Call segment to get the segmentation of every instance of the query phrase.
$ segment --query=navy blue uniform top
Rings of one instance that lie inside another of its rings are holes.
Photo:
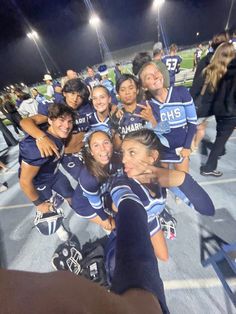
[[[120,119],[116,118],[116,113],[113,114],[112,118],[112,122],[111,128],[118,132],[122,139],[127,134],[133,131],[139,130],[143,128],[152,128],[152,127],[151,123],[147,121],[140,117],[135,116],[134,114],[140,114],[143,109],[143,108],[137,106],[133,112],[128,112],[123,108],[122,107],[123,113],[123,117]],[[158,108],[157,108],[155,117],[158,123],[159,120],[160,122],[160,113]]]
[[[157,184],[146,185],[142,185],[141,183],[134,179],[129,178],[125,175],[121,175],[114,180],[111,190],[111,194],[112,200],[117,208],[118,208],[121,202],[126,199],[131,199],[136,202],[142,205],[145,209],[147,213],[148,219],[148,223],[154,219],[164,210],[166,202],[166,189],[161,187]]]
[[[181,61],[182,63],[182,58],[178,55],[170,56],[172,55],[167,55],[162,58],[162,61],[166,66],[169,72],[170,78],[170,82],[172,85],[175,81],[175,74],[179,72],[179,68]]]
[[[38,185],[45,184],[53,181],[54,177],[57,172],[61,158],[63,157],[65,144],[63,140],[55,137],[46,131],[47,135],[56,145],[60,154],[60,158],[54,155],[47,157],[41,157],[39,150],[37,147],[35,139],[28,135],[19,143],[19,160],[20,166],[22,162],[24,162],[30,165],[40,167],[40,170],[34,179],[33,182]]]
[[[96,74],[92,77],[89,77],[85,78],[84,83],[85,81],[85,84],[90,86],[92,88],[97,85],[99,85],[102,78],[101,78],[100,74],[96,73],[98,74]]]
[[[196,130],[197,117],[194,103],[192,98],[190,94],[187,89],[183,86],[175,86],[169,88],[167,97],[166,101],[162,103],[157,100],[153,99],[150,102],[154,115],[155,116],[160,114],[161,121],[168,121],[170,129],[170,132],[163,135],[169,142],[169,148],[175,148],[179,147],[190,148],[192,140]]]
[[[103,195],[108,192],[110,184],[110,179],[102,183],[95,177],[91,174],[85,165],[84,165],[80,173],[78,184],[74,193],[72,200],[72,207],[78,214],[87,218],[91,218],[99,215],[103,220],[107,218],[107,216],[104,211],[104,206]],[[115,158],[109,165],[109,172],[112,178],[117,173],[120,173],[122,167],[118,160]]]
[[[92,112],[88,117],[89,130],[91,131],[95,131],[100,130],[106,132],[110,134],[111,133],[109,123],[110,118],[108,114],[107,118],[103,121],[100,121],[98,116],[96,112]]]
[[[87,102],[88,103],[83,104],[78,108],[75,110],[74,111],[76,114],[75,121],[72,133],[74,134],[80,132],[87,132],[89,129],[89,124],[88,117],[94,110],[93,105],[92,107],[91,103]],[[48,110],[49,106],[54,102],[52,101],[45,101],[38,104],[38,113],[42,115],[48,116]],[[63,103],[66,105],[66,104],[64,101]]]

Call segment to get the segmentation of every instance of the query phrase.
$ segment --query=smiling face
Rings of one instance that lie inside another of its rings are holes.
[[[158,154],[157,150],[151,150],[147,148],[144,144],[142,144],[136,140],[132,139],[128,139],[123,141],[121,149],[122,153],[122,162],[124,166],[124,171],[127,175],[129,178],[133,178],[135,176],[139,175],[145,171],[145,167],[143,163],[147,163],[151,165],[153,165],[157,159],[158,158]]]
[[[71,116],[69,115],[64,115],[57,118],[50,120],[52,119],[48,119],[49,126],[48,131],[56,137],[63,139],[66,139],[69,135],[73,127],[73,120]]]
[[[134,81],[131,79],[127,79],[129,80],[125,80],[120,86],[118,92],[121,102],[125,105],[131,105],[136,104],[137,101],[136,101],[138,93],[139,92]]]
[[[112,156],[113,150],[113,146],[111,142],[109,137],[103,132],[95,132],[95,133],[91,135],[91,137],[89,145],[91,154],[93,157],[95,161],[96,161],[103,166],[107,166],[110,161]]]
[[[107,110],[107,115],[109,110],[109,105],[111,101],[111,98],[108,93],[104,88],[100,87],[95,87],[92,93],[92,97],[93,105],[96,111],[101,114],[106,112]]]
[[[162,74],[155,65],[156,64],[148,64],[142,71],[140,77],[142,82],[142,86],[146,89],[152,93],[154,93],[159,90],[162,89],[163,89],[164,83],[164,79]]]

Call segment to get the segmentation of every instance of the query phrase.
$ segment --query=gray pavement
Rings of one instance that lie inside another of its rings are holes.
[[[168,206],[177,220],[177,239],[168,242],[170,258],[167,263],[159,262],[160,274],[164,281],[167,300],[171,314],[200,313],[228,314],[236,313],[235,308],[225,292],[211,265],[205,268],[200,263],[207,256],[206,247],[211,252],[215,252],[222,241],[229,242],[235,242],[236,236],[236,192],[236,167],[235,163],[236,147],[236,130],[227,143],[227,154],[220,159],[218,169],[225,173],[221,178],[203,177],[199,174],[199,168],[205,157],[198,152],[191,156],[191,174],[206,190],[212,198],[216,208],[216,215],[212,217],[203,217],[183,204],[176,205],[171,195],[168,199]],[[34,208],[20,190],[17,177],[18,165],[18,147],[13,147],[9,151],[5,150],[6,146],[0,134],[0,147],[1,155],[5,154],[10,170],[5,173],[0,172],[0,181],[8,180],[9,190],[0,194],[0,265],[6,268],[42,272],[53,271],[50,261],[55,248],[61,243],[56,234],[49,237],[42,236],[33,228]],[[72,211],[65,203],[66,224],[78,237],[82,244],[88,240],[103,236],[104,232],[97,226],[78,217]],[[207,131],[207,136],[213,140],[215,133],[215,126],[214,121],[210,121]],[[229,276],[230,285],[236,292],[236,276]]]

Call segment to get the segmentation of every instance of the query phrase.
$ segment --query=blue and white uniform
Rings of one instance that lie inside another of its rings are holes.
[[[50,105],[54,103],[53,100],[45,100],[41,102],[39,102],[38,109],[38,113],[43,115],[48,116],[48,109]],[[94,111],[94,109],[91,103],[89,102],[83,104],[76,109],[76,112],[81,115],[87,115]],[[63,100],[63,104],[68,105],[64,102]]]
[[[101,77],[99,73],[95,74],[93,77],[89,77],[85,78],[84,82],[86,82],[84,83],[92,89],[95,86],[99,85],[102,78]]]
[[[164,146],[161,152],[161,161],[173,163],[174,162],[182,162],[183,158],[177,153],[183,148],[190,148],[193,137],[196,131],[197,116],[193,100],[186,87],[181,86],[169,87],[167,98],[166,101],[162,103],[155,99],[150,100],[150,104],[152,107],[154,115],[159,114],[161,121],[168,121],[171,132],[163,134],[163,135],[169,143],[169,147]]]
[[[178,55],[173,55],[175,56],[169,55],[167,55],[162,58],[162,61],[166,66],[169,72],[170,78],[170,86],[173,86],[175,82],[175,74],[180,72],[179,71],[180,63],[182,62],[182,58]]]
[[[88,117],[94,110],[93,106],[88,102],[84,104],[82,104],[78,109],[74,110],[76,115],[75,118],[75,122],[73,127],[72,134],[76,134],[82,132],[86,132],[90,129]],[[79,153],[74,153],[76,154],[65,154],[61,163],[64,169],[77,181],[82,166],[81,157]],[[48,110],[49,106],[54,102],[52,101],[46,101],[39,104],[38,113],[43,115],[48,116]]]
[[[79,181],[73,196],[72,199],[72,207],[76,212],[80,216],[84,218],[89,218],[88,219],[96,217],[98,215],[102,220],[106,220],[108,217],[107,213],[104,211],[105,207],[103,196],[108,193],[109,185],[109,180],[103,183],[100,183],[97,178],[92,175],[88,170],[85,165],[84,165],[80,173]],[[109,172],[111,176],[113,176],[121,171],[121,164],[116,160],[110,163],[109,168]]]
[[[55,137],[49,133],[46,132],[47,136],[56,144],[60,153],[60,159],[56,156],[51,156],[43,158],[41,156],[38,148],[37,147],[35,139],[28,135],[19,144],[19,160],[20,166],[24,162],[30,165],[40,167],[39,172],[33,180],[34,185],[40,195],[42,199],[47,200],[52,196],[52,190],[53,190],[61,195],[65,198],[71,198],[74,191],[69,181],[58,169],[62,158],[64,153],[64,141],[61,139]],[[20,175],[20,168],[19,173]]]
[[[131,199],[136,202],[142,205],[145,209],[147,213],[150,236],[152,236],[157,233],[161,229],[158,217],[165,207],[166,201],[166,189],[161,187],[157,184],[152,184],[148,187],[139,183],[137,180],[129,178],[124,175],[116,178],[112,186],[111,190],[111,194],[112,200],[118,209],[120,202],[126,199]]]
[[[100,121],[98,116],[97,113],[98,112],[93,112],[88,116],[89,130],[92,131],[96,131],[100,130],[110,134],[111,136],[111,132],[109,124],[110,118],[108,114],[107,118],[103,121]]]

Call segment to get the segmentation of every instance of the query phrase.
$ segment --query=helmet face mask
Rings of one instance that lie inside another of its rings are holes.
[[[59,229],[62,224],[64,218],[63,211],[61,208],[59,208],[55,211],[51,211],[46,213],[41,213],[43,212],[36,211],[36,216],[34,220],[34,224],[36,228],[41,234],[45,235],[49,235],[53,234]]]

